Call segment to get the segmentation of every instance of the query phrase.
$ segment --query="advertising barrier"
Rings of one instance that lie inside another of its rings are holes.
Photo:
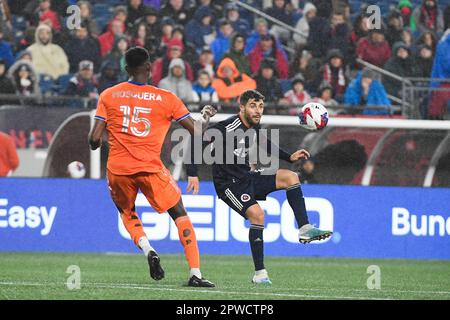
[[[326,185],[304,185],[303,189],[310,221],[321,228],[334,231],[334,236],[327,241],[303,245],[298,242],[294,217],[283,190],[270,194],[266,201],[260,202],[266,213],[264,237],[266,255],[372,258],[445,259],[450,259],[450,189],[430,188],[369,187]],[[10,179],[0,179],[0,251],[111,252],[137,252],[120,220],[117,210],[110,198],[106,180],[35,179]],[[196,230],[201,254],[250,254],[248,239],[248,222],[217,198],[212,182],[202,182],[199,195],[183,195],[184,204]],[[181,253],[177,230],[169,215],[155,213],[143,195],[139,194],[135,204],[151,243],[160,253]],[[186,182],[179,182],[182,190],[186,191]]]

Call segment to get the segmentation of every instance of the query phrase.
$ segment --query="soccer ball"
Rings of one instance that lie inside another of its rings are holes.
[[[86,170],[84,164],[78,161],[73,161],[67,166],[67,170],[70,177],[76,179],[84,178],[86,174]]]
[[[299,120],[301,127],[306,129],[310,131],[315,131],[323,129],[327,125],[328,121],[328,113],[326,108],[322,104],[314,102],[311,102],[304,105],[301,109],[299,116]]]

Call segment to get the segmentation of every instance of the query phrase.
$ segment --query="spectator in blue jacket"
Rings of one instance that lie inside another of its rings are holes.
[[[211,45],[215,37],[214,29],[212,25],[213,15],[211,8],[207,6],[201,6],[196,10],[192,20],[188,22],[185,29],[186,35],[186,40],[194,45],[199,52],[205,45]]]
[[[236,32],[241,34],[245,36],[246,37],[250,34],[251,30],[251,27],[248,21],[240,17],[239,6],[234,3],[230,2],[232,3],[228,3],[225,7],[225,16],[232,24],[233,28]]]
[[[344,104],[348,106],[371,106],[382,107],[382,109],[371,109],[367,108],[363,110],[363,114],[368,115],[386,115],[390,113],[391,104],[389,100],[385,89],[379,80],[376,79],[376,73],[368,68],[366,68],[359,72],[354,80],[350,82],[349,86],[348,86],[344,96]]]
[[[212,84],[212,79],[208,71],[204,70],[200,70],[198,74],[197,82],[193,86],[193,102],[197,102],[201,104],[204,103],[216,103],[219,101],[218,96],[216,90],[212,87],[211,82]]]
[[[226,20],[222,20],[220,24],[220,31],[218,35],[211,45],[211,49],[213,53],[214,57],[215,64],[218,65],[222,59],[225,53],[229,51],[230,45],[231,36],[234,30],[232,24]]]
[[[449,106],[450,96],[450,83],[442,80],[450,78],[450,57],[449,53],[450,47],[450,28],[443,35],[436,48],[436,52],[432,70],[431,78],[436,79],[429,83],[432,90],[429,103],[428,116],[431,119],[437,119],[442,120]],[[443,90],[435,90],[439,88]],[[437,79],[441,79],[441,81],[437,80]]]
[[[2,58],[6,65],[7,70],[15,61],[12,50],[11,45],[5,40],[4,39],[4,34],[2,28],[0,28],[0,58],[1,60]]]
[[[249,54],[260,40],[261,36],[269,33],[268,30],[268,24],[266,20],[262,18],[257,18],[259,19],[255,19],[255,21],[254,26],[255,26],[254,30],[248,37],[246,41],[245,54]]]

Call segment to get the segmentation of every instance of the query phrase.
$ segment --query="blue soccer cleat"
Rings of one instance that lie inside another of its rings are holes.
[[[272,284],[271,280],[269,278],[267,271],[264,269],[256,272],[255,273],[254,277],[253,275],[252,283],[257,284],[264,284],[268,285]]]
[[[333,233],[330,231],[324,231],[317,228],[313,225],[309,224],[306,224],[299,229],[299,242],[304,244],[309,243],[313,241],[317,241],[326,239],[332,236]]]

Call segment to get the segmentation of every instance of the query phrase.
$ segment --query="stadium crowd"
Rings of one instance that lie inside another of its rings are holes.
[[[371,19],[364,2],[353,0],[252,0],[242,1],[291,26],[301,33],[292,33],[226,0],[120,0],[100,1],[34,0],[2,1],[0,13],[0,92],[26,96],[43,94],[76,96],[96,98],[104,89],[127,79],[123,55],[130,46],[142,46],[150,51],[152,62],[152,84],[172,91],[185,101],[202,104],[208,102],[232,102],[246,89],[256,88],[266,96],[267,101],[277,104],[303,104],[315,100],[328,107],[343,106],[384,106],[380,109],[364,109],[363,114],[389,114],[390,101],[388,94],[399,98],[402,88],[401,82],[385,77],[380,79],[379,75],[357,63],[359,58],[402,77],[450,78],[450,34],[450,2],[434,0],[365,1],[385,5],[382,28],[370,28]],[[430,100],[428,117],[441,118],[446,111],[450,96],[449,91],[438,91]],[[81,17],[80,27],[71,31],[67,26],[70,18],[65,9],[72,4],[79,5]],[[450,87],[448,83],[432,82],[432,86]]]

